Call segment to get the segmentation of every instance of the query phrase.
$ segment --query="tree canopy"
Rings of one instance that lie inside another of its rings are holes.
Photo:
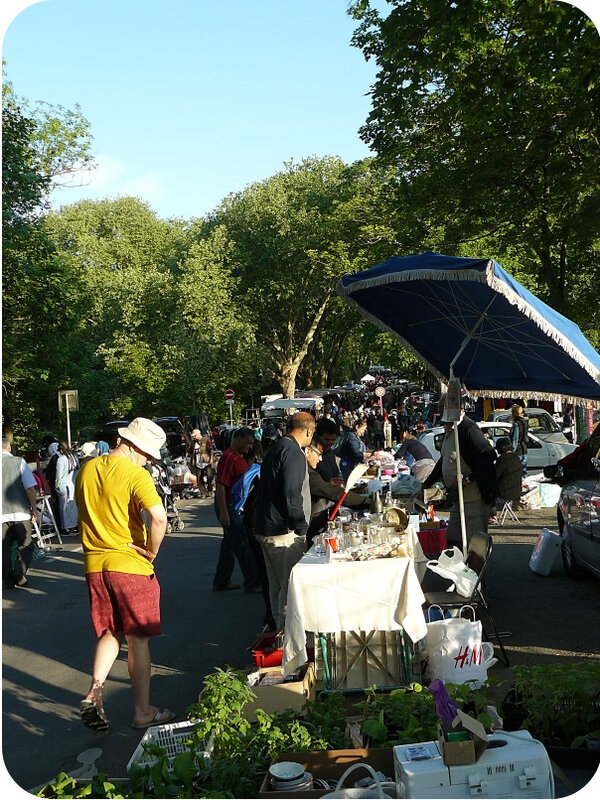
[[[600,38],[594,24],[576,7],[552,0],[472,0],[450,3],[445,0],[389,0],[393,10],[383,19],[367,0],[356,0],[350,12],[359,23],[353,41],[368,58],[374,58],[380,68],[372,92],[372,110],[360,133],[382,161],[395,165],[399,176],[399,200],[423,231],[434,232],[440,247],[455,252],[466,245],[501,259],[507,252],[530,277],[530,288],[558,310],[576,319],[596,342],[600,318],[597,313],[589,314],[589,300],[599,298],[593,279],[599,252],[599,159],[600,86],[596,75],[600,56]],[[443,220],[443,231],[436,230],[438,220]],[[580,302],[587,296],[587,308]]]

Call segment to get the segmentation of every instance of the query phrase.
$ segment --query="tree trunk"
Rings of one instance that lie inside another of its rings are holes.
[[[281,370],[278,378],[284,398],[293,399],[295,394],[296,378],[298,370],[298,366],[293,364],[295,362],[287,362],[286,364],[281,366]]]
[[[309,329],[305,336],[302,345],[294,357],[287,353],[285,358],[280,358],[278,363],[279,373],[277,377],[281,387],[284,397],[290,399],[294,398],[297,373],[307,353],[325,309],[330,296],[327,295],[321,305],[314,317]]]

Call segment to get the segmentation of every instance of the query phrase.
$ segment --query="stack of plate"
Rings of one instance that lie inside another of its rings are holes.
[[[299,791],[311,789],[313,785],[313,779],[311,773],[305,771],[301,763],[284,761],[273,764],[269,769],[270,781],[272,789],[276,791]]]

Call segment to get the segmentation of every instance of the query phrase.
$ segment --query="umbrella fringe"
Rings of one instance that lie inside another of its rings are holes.
[[[555,401],[558,397],[573,405],[582,405],[596,409],[600,408],[600,402],[592,399],[557,393],[547,393],[531,391],[513,390],[471,390],[465,386],[468,395],[473,397],[492,398],[530,397],[539,400]]]
[[[594,380],[600,384],[600,371],[595,368],[581,351],[575,346],[542,316],[533,309],[530,304],[502,281],[496,278],[491,268],[488,284],[493,290],[500,294],[512,305],[516,306],[520,312],[530,319],[548,336],[554,341],[588,373]]]

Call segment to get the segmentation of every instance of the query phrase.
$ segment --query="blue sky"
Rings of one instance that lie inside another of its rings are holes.
[[[349,46],[355,23],[346,15],[348,0],[42,0],[4,0],[0,9],[7,74],[17,94],[32,103],[39,100],[72,109],[77,103],[90,123],[97,169],[75,179],[86,187],[57,189],[51,197],[55,206],[81,199],[134,195],[146,200],[159,216],[189,219],[209,213],[227,194],[241,190],[250,182],[265,179],[283,168],[283,162],[313,155],[340,155],[347,163],[371,154],[357,135],[371,108],[367,93],[375,78],[376,64],[366,63],[360,50]],[[598,24],[600,0],[575,0]],[[387,0],[376,0],[377,7],[387,12]]]
[[[367,92],[375,77],[375,63],[366,63],[360,50],[349,46],[355,23],[346,15],[346,0],[93,0],[45,0],[22,10],[7,27],[3,44],[6,73],[17,95],[33,102],[40,100],[72,109],[77,103],[90,123],[98,169],[84,178],[90,186],[54,191],[54,205],[74,202],[83,197],[98,198],[132,194],[146,200],[160,217],[198,217],[210,211],[228,194],[239,190],[252,181],[265,179],[283,168],[283,162],[313,155],[338,155],[348,162],[370,155],[357,133],[371,108]]]

